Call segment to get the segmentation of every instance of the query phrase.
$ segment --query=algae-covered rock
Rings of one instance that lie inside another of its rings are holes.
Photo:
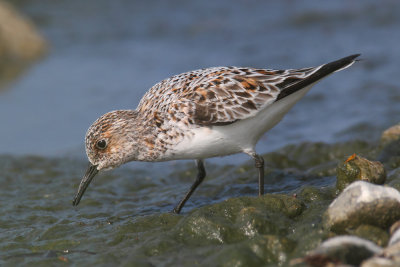
[[[350,233],[361,238],[369,240],[373,242],[379,246],[383,247],[387,245],[389,238],[388,232],[378,227],[370,225],[363,224],[359,226],[353,231]]]
[[[341,191],[347,186],[356,180],[360,180],[365,181],[376,184],[383,184],[386,179],[386,172],[383,164],[377,161],[372,161],[354,154],[343,162],[339,163],[337,169],[337,181],[336,185],[337,189]]]
[[[252,251],[249,247],[244,244],[240,243],[241,244],[227,246],[217,249],[213,256],[207,258],[203,263],[202,261],[202,266],[219,266],[224,267],[239,266],[237,267],[246,266],[262,266],[265,264],[264,260],[257,256],[257,254]]]
[[[400,191],[400,168],[395,168],[397,169],[391,170],[388,174],[387,180],[385,183],[385,185],[390,186]]]
[[[239,213],[237,218],[235,224],[242,233],[244,235],[249,237],[253,237],[257,235],[264,234],[276,234],[284,232],[285,230],[275,223],[273,216],[269,213],[265,213],[254,207],[248,207],[242,209]]]
[[[324,242],[317,248],[309,253],[303,260],[305,262],[312,266],[328,266],[328,264],[334,264],[331,266],[335,266],[343,264],[349,264],[357,266],[363,261],[377,254],[381,253],[382,248],[376,245],[372,242],[358,237],[352,236],[339,236],[329,239]]]
[[[296,244],[292,241],[284,237],[280,237],[275,235],[262,235],[255,238],[250,239],[236,244],[223,246],[219,247],[214,255],[204,260],[200,265],[205,266],[265,266],[266,264],[281,265],[285,263],[289,256],[288,254],[293,250]]]
[[[400,140],[397,140],[392,142],[388,145],[384,147],[383,148],[378,158],[378,160],[385,164],[386,167],[390,169],[394,169],[400,167],[400,149],[399,151],[400,144]]]
[[[301,214],[305,207],[301,201],[293,197],[279,194],[267,194],[261,197],[250,197],[232,198],[216,204],[199,208],[188,215],[179,223],[178,230],[178,235],[181,240],[188,244],[218,244],[235,242],[259,235],[272,234],[284,234],[287,230],[289,219],[293,218]]]
[[[330,192],[324,188],[319,188],[312,186],[307,186],[303,187],[298,195],[298,198],[303,200],[306,202],[325,201],[323,200],[331,199],[331,192]]]
[[[252,206],[258,201],[258,198],[240,197],[242,198],[232,198],[216,204],[202,207],[189,214],[179,223],[177,232],[178,234],[178,238],[187,244],[194,244],[198,245],[205,244],[215,244],[230,243],[242,240],[245,236],[241,230],[234,225],[236,218],[242,209]]]
[[[305,207],[304,203],[300,200],[294,196],[290,196],[282,194],[267,194],[260,198],[263,208],[269,211],[273,211],[282,213],[290,218],[294,218],[300,215],[304,211]]]
[[[187,244],[192,245],[219,244],[235,242],[243,239],[242,235],[235,228],[231,220],[225,216],[221,216],[221,211],[225,211],[229,213],[230,211],[222,207],[208,206],[199,209],[192,213],[182,220],[178,227],[178,238]]]
[[[281,237],[276,235],[262,235],[255,238],[246,241],[246,246],[248,246],[259,258],[263,259],[265,263],[275,263],[282,264],[287,261],[289,253],[293,251],[296,245],[295,242],[285,237]]]
[[[356,140],[349,142],[333,144],[329,144],[318,142],[315,143],[307,142],[295,145],[289,145],[277,151],[263,155],[265,162],[267,162],[269,166],[280,169],[291,168],[296,168],[306,170],[320,166],[320,171],[328,175],[332,170],[334,173],[334,165],[325,165],[329,162],[337,162],[337,160],[352,153],[359,153],[371,156],[375,154],[374,147],[368,142]]]
[[[398,124],[393,126],[385,130],[382,134],[380,140],[380,146],[383,147],[388,145],[393,142],[400,140],[400,123]]]
[[[394,222],[400,219],[400,194],[397,190],[393,188],[376,185],[361,181],[358,181],[353,183],[349,186],[332,202],[324,215],[324,226],[333,231],[339,233],[346,233],[348,228],[356,229],[359,225],[366,224],[373,225],[385,229],[389,228]]]
[[[400,124],[391,127],[383,132],[381,137],[379,146],[381,151],[378,159],[385,164],[388,168],[394,169],[400,166],[400,149],[399,151],[400,143]]]

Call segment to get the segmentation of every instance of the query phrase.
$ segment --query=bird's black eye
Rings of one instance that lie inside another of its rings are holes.
[[[102,139],[102,140],[97,141],[96,146],[98,149],[105,149],[107,145],[107,144],[106,140]]]

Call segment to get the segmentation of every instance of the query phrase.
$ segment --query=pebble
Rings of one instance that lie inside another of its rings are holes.
[[[329,264],[340,265],[345,264],[349,264],[359,266],[361,262],[373,256],[382,252],[382,248],[376,245],[372,242],[358,237],[345,235],[343,236],[334,237],[323,242],[319,247],[312,251],[305,257],[301,260],[312,266],[329,266]]]
[[[380,146],[384,147],[385,146],[393,142],[400,140],[400,123],[398,124],[393,126],[384,131],[381,136],[380,142]]]
[[[325,227],[336,233],[347,233],[347,229],[354,229],[363,224],[367,224],[379,227],[383,229],[387,229],[395,222],[400,219],[400,192],[393,188],[379,185],[374,185],[370,183],[362,181],[354,182],[344,190],[330,205],[324,215],[323,222],[324,227]]]

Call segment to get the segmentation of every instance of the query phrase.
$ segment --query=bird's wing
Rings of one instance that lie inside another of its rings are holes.
[[[311,68],[280,70],[228,67],[221,67],[198,70],[174,76],[153,86],[141,101],[137,109],[142,113],[146,113],[154,119],[157,125],[163,124],[165,120],[182,121],[186,124],[192,124],[204,126],[216,126],[229,124],[255,116],[259,111],[287,96],[315,82],[332,73],[352,64],[356,56],[352,56],[317,67]]]

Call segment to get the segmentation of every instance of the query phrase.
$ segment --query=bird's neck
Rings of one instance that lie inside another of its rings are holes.
[[[130,153],[129,161],[156,161],[158,156],[156,147],[157,131],[155,131],[155,125],[152,119],[142,118],[143,115],[136,111],[135,112],[133,117],[127,118],[128,122],[127,124],[129,128],[126,132],[128,134],[127,138],[131,140],[132,147],[129,148]]]

